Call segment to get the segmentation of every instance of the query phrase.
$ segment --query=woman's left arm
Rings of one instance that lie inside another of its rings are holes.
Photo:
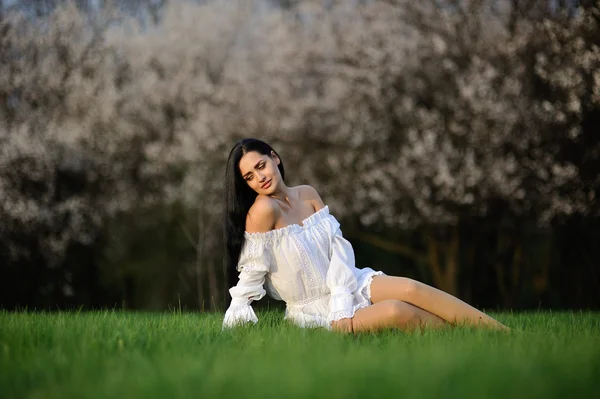
[[[328,317],[329,323],[343,319],[354,317],[354,292],[358,286],[357,278],[354,273],[355,263],[354,252],[352,246],[343,236],[339,227],[339,223],[331,216],[332,220],[328,222],[331,230],[330,235],[331,239],[330,252],[330,264],[326,279],[327,284],[331,294],[330,303],[330,311]]]
[[[355,263],[354,252],[350,243],[343,237],[339,223],[332,215],[326,223],[330,240],[330,263],[326,278],[326,283],[330,291],[330,310],[327,320],[329,324],[334,323],[334,327],[350,332],[352,331],[351,319],[354,314],[353,301],[354,303],[354,296],[353,292],[357,289],[358,283],[354,273]],[[316,190],[310,186],[302,186],[302,196],[306,199],[310,200],[315,210],[318,211],[325,207],[324,203]]]

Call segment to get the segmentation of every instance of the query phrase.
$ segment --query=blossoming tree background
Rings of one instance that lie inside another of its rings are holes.
[[[404,0],[285,0],[194,1],[158,0],[0,1],[0,306],[7,308],[119,307],[160,310],[175,306],[203,310],[224,309],[228,285],[236,277],[223,268],[221,218],[225,162],[231,146],[242,137],[256,137],[271,143],[284,159],[289,184],[313,184],[341,221],[344,234],[353,242],[359,264],[422,280],[482,307],[533,308],[597,308],[600,304],[600,89],[600,1],[523,1],[484,0],[419,2]]]

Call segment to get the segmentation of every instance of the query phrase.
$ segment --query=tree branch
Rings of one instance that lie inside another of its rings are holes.
[[[389,252],[399,254],[408,258],[416,262],[421,263],[425,261],[425,257],[408,246],[400,244],[396,242],[390,241],[370,233],[355,233],[349,235],[349,237],[369,244]]]

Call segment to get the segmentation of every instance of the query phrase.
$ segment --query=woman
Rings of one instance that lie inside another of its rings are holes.
[[[407,278],[387,276],[370,268],[356,269],[352,245],[343,238],[338,222],[315,190],[309,186],[288,187],[284,181],[284,169],[281,157],[267,144],[257,139],[244,139],[236,144],[229,155],[226,174],[226,202],[225,229],[229,268],[239,272],[239,282],[230,291],[232,302],[225,315],[223,325],[228,328],[240,323],[258,321],[250,305],[252,301],[259,300],[268,292],[271,297],[287,302],[285,318],[302,327],[323,327],[337,331],[353,333],[391,328],[410,329],[419,326],[439,327],[454,323],[478,325],[501,329],[507,329],[502,324],[453,296],[429,286]]]

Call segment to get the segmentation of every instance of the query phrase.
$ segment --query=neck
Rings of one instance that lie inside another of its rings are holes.
[[[291,191],[282,181],[281,183],[277,190],[269,196],[280,201],[290,204],[291,196]]]

